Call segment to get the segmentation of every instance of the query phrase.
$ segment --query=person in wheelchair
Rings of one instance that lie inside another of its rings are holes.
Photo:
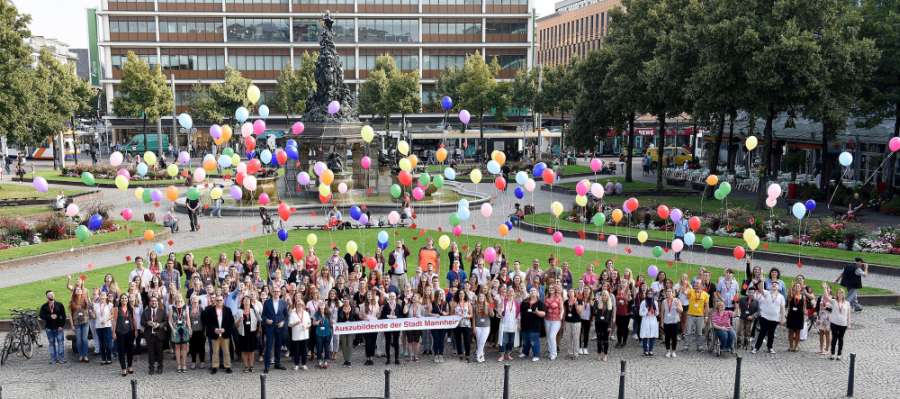
[[[732,324],[733,312],[725,309],[724,301],[718,300],[715,303],[715,308],[710,317],[711,326],[716,336],[719,346],[718,350],[716,351],[717,355],[722,351],[726,351],[730,353],[734,354],[734,344],[736,339],[736,335]]]

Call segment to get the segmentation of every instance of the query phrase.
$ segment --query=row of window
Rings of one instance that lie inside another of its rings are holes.
[[[358,0],[358,4],[365,5],[419,5],[419,0]],[[481,5],[481,0],[422,0],[422,4],[429,5]],[[293,0],[294,4],[308,5],[331,4],[353,4],[355,0]],[[224,0],[228,4],[286,4],[291,0]],[[157,0],[161,3],[182,4],[221,4],[223,0]],[[527,0],[486,0],[486,5],[523,6],[527,6]],[[152,0],[110,0],[110,3],[152,3]]]
[[[393,57],[397,67],[400,69],[405,71],[418,70],[418,55],[394,55]],[[370,70],[375,68],[378,55],[359,55],[359,70]]]
[[[163,54],[160,58],[162,68],[178,70],[213,71],[220,71],[225,69],[225,61],[223,55],[169,55]]]
[[[486,31],[487,35],[495,34],[518,35],[526,35],[528,31],[528,23],[524,21],[514,21],[499,20],[497,21],[488,21]]]
[[[605,11],[597,14],[594,14],[543,29],[539,33],[539,41],[543,47],[551,47],[582,40],[588,39],[594,34],[605,35],[608,15]]]
[[[423,70],[442,70],[450,68],[462,68],[465,61],[465,55],[423,55]]]
[[[109,22],[109,29],[110,33],[155,33],[156,31],[155,20],[132,20],[124,19],[115,20],[111,19]]]
[[[160,33],[221,33],[223,29],[223,25],[221,21],[208,21],[180,20],[176,21],[170,20],[166,21],[160,20],[159,25]]]
[[[277,18],[228,18],[227,23],[228,41],[239,42],[288,42],[290,38],[289,27],[289,20]]]
[[[241,71],[267,71],[280,70],[284,67],[290,67],[290,57],[286,55],[229,55],[228,60],[229,65]]]
[[[476,35],[480,36],[482,31],[482,24],[479,22],[423,22],[422,29],[423,35]]]
[[[288,0],[226,0],[226,4],[245,4],[249,5],[258,4],[288,4]]]
[[[293,19],[293,36],[295,42],[318,42],[322,26],[318,19]],[[338,43],[352,43],[354,40],[354,20],[350,19],[335,19],[333,25],[334,37],[334,41]]]
[[[418,20],[408,19],[363,19],[359,21],[359,29],[358,34],[359,38],[359,42],[387,42],[410,43],[418,41]]]

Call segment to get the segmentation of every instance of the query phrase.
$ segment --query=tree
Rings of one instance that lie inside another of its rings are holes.
[[[315,64],[317,55],[304,52],[299,69],[288,68],[282,69],[278,77],[276,91],[275,105],[288,116],[303,114],[306,110],[307,102],[312,94],[316,92],[315,69]]]
[[[243,77],[239,71],[230,67],[226,67],[223,83],[216,83],[209,85],[198,84],[193,87],[190,103],[194,117],[207,122],[220,124],[231,118],[238,107],[251,105],[247,96],[247,89],[252,82],[248,79]]]
[[[34,108],[32,104],[36,97],[31,87],[33,71],[30,67],[30,47],[23,41],[31,35],[28,26],[30,19],[29,15],[19,14],[14,4],[5,0],[0,0],[0,116],[0,132],[13,140],[20,141],[27,138],[28,124],[31,117],[31,112]]]
[[[564,158],[566,139],[566,131],[567,127],[566,114],[571,112],[575,109],[576,87],[574,75],[576,67],[574,58],[567,64],[561,64],[554,66],[544,68],[543,77],[541,84],[541,94],[543,97],[545,111],[558,114],[560,115],[561,121],[563,127],[560,148],[560,156]]]
[[[481,159],[487,158],[487,150],[484,140],[484,116],[493,111],[495,118],[500,119],[504,117],[508,101],[509,85],[497,83],[496,77],[500,71],[500,67],[496,57],[489,65],[477,50],[475,53],[467,56],[462,69],[450,70],[462,75],[456,78],[452,78],[449,80],[457,83],[458,108],[467,110],[479,120],[479,152]]]
[[[612,99],[608,97],[604,83],[612,57],[608,49],[592,51],[583,59],[576,64],[571,72],[572,80],[576,83],[573,115],[568,137],[571,144],[580,149],[588,148],[594,151],[599,143],[598,134],[605,138],[609,127],[616,125],[616,121],[612,113],[610,102]]]
[[[122,79],[118,87],[118,95],[113,101],[113,108],[115,113],[120,116],[141,117],[143,125],[144,150],[148,150],[146,129],[147,119],[155,120],[172,109],[174,99],[159,65],[152,69],[132,52],[129,52],[122,73]],[[162,140],[158,140],[160,154],[162,152]]]
[[[538,129],[536,117],[538,112],[542,112],[542,97],[538,80],[539,69],[536,68],[527,70],[524,69],[517,71],[513,81],[510,86],[510,105],[519,109],[525,109],[531,116],[531,122],[533,127]],[[532,151],[532,156],[537,157],[537,151]]]
[[[384,119],[386,133],[390,128],[390,118],[393,113],[400,113],[404,119],[406,114],[417,112],[421,106],[418,76],[416,72],[403,73],[397,67],[393,58],[389,54],[377,56],[374,69],[370,71],[366,82],[361,85],[359,97],[360,112],[380,116]]]

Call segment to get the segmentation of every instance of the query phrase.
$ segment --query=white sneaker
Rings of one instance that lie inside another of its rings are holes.
[[[671,356],[671,352],[669,351],[668,350],[665,356],[666,358],[670,358]]]
[[[775,350],[774,349],[770,349],[768,350],[769,354],[775,354]]]
[[[524,358],[527,356],[523,353],[522,353],[517,356],[520,358]]]
[[[538,357],[534,357],[533,356],[532,361],[535,362],[539,361],[539,358]]]
[[[305,365],[304,364],[301,368],[303,369],[301,370],[308,370],[308,367]]]
[[[757,348],[756,350],[755,348],[751,350],[751,354],[756,354],[757,352]]]
[[[677,356],[676,352],[674,351],[672,351],[671,356],[672,358],[676,358]]]
[[[299,366],[298,365],[294,365],[296,366],[293,366],[293,370],[295,371],[299,370]]]
[[[549,358],[551,361],[556,359],[557,357],[557,355],[550,355]]]

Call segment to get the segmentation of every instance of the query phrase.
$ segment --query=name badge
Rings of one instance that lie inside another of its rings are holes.
[[[125,324],[128,325],[130,324],[130,321],[129,320],[125,320]]]
[[[323,326],[318,327],[321,329],[319,330],[325,330],[325,327]]]
[[[605,320],[605,316],[600,316],[599,320],[600,319],[601,320]]]
[[[568,317],[572,318],[570,317],[572,317],[572,313],[568,313],[567,316]]]
[[[799,309],[797,307],[793,307],[792,309],[793,311],[797,311]]]

